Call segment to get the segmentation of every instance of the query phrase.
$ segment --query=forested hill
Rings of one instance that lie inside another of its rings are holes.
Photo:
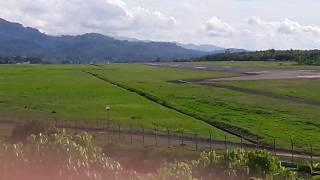
[[[49,36],[33,28],[25,27],[21,24],[9,22],[0,18],[0,56],[9,58],[6,59],[12,59],[12,57],[35,57],[47,60],[54,60],[60,62],[65,61],[69,61],[81,63],[108,61],[126,61],[130,62],[151,61],[167,61],[181,59],[185,59],[204,56],[209,53],[182,48],[174,43],[162,42],[152,42],[136,41],[120,40],[99,34],[92,33],[76,36]]]
[[[314,65],[320,65],[320,50],[275,50],[271,49],[273,50],[262,51],[248,52],[232,53],[228,53],[214,54],[206,56],[200,58],[192,59],[195,61],[295,61],[299,63],[299,64]]]

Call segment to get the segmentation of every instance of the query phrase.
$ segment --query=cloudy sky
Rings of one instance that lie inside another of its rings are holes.
[[[12,21],[19,22],[27,26],[35,27],[48,34],[53,35],[71,34],[73,35],[91,32],[101,33],[107,35],[117,35],[147,40],[168,41],[176,41],[185,43],[208,44],[214,44],[220,46],[252,49],[267,49],[271,48],[280,49],[309,49],[320,48],[320,0],[0,0],[0,17]]]

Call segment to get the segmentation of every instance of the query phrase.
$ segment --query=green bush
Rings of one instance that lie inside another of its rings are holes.
[[[155,174],[150,174],[148,178],[146,179],[155,180],[195,180],[197,179],[193,177],[192,172],[192,166],[189,164],[185,162],[179,162],[175,163],[169,164],[162,168],[158,170],[159,171]]]
[[[222,179],[220,180],[229,179],[249,179],[253,178],[258,179],[267,179],[265,180],[278,179],[290,180],[296,178],[296,173],[287,170],[282,167],[278,158],[265,151],[258,150],[254,151],[245,151],[241,149],[236,150],[228,151],[223,155],[218,155],[215,151],[203,152],[198,160],[193,162],[194,167],[193,172],[197,178],[204,179]]]

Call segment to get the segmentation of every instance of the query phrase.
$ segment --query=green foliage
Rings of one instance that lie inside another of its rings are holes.
[[[279,50],[275,50],[271,49],[272,50],[263,51],[247,52],[235,53],[215,54],[206,56],[198,59],[194,59],[194,61],[295,61],[299,63],[297,64],[312,65],[320,65],[320,50],[287,50],[283,51]]]
[[[315,176],[311,179],[314,180],[320,180],[320,176]]]
[[[236,150],[228,151],[223,155],[219,155],[214,151],[205,152],[201,153],[201,157],[197,161],[193,162],[194,166],[194,173],[197,177],[205,175],[205,179],[249,179],[254,177],[256,179],[264,179],[268,180],[275,179],[284,179],[288,180],[295,179],[296,174],[281,167],[280,162],[278,158],[265,151],[258,150],[254,151],[247,151],[240,149]]]
[[[278,159],[265,151],[254,151],[236,150],[228,151],[224,154],[220,155],[214,151],[202,152],[199,159],[189,162],[178,162],[166,164],[155,173],[145,174],[138,174],[133,171],[129,171],[123,168],[118,162],[113,160],[100,151],[102,150],[93,144],[92,136],[86,133],[75,135],[68,135],[65,130],[60,130],[53,134],[42,134],[29,136],[23,143],[15,144],[0,143],[0,177],[10,180],[30,179],[35,180],[40,180],[44,179],[49,180],[67,180],[71,179],[84,180],[144,180],[148,179],[155,180],[222,180],[242,180],[253,179],[276,180],[292,180],[297,178],[296,174],[281,167]]]
[[[280,161],[275,157],[264,151],[251,151],[253,152],[249,152],[247,156],[247,161],[246,163],[249,169],[253,169],[256,171],[253,173],[256,173],[260,175],[273,174],[277,173],[280,167]]]
[[[168,164],[164,167],[158,170],[159,171],[155,174],[148,175],[151,180],[195,180],[197,179],[193,177],[192,172],[192,167],[190,164],[183,162],[178,162],[176,163]]]
[[[313,163],[311,164],[310,162],[309,166],[311,175],[312,174],[320,175],[320,163]]]
[[[43,58],[35,57],[30,57],[14,56],[0,56],[0,64],[15,64],[20,63],[37,64],[48,64],[51,62],[41,59]]]
[[[26,179],[38,180],[42,179],[51,180],[65,180],[69,179],[86,180],[119,179],[123,179],[127,176],[130,180],[131,175],[123,170],[121,166],[118,162],[114,161],[107,157],[102,153],[100,148],[95,147],[92,142],[92,137],[86,133],[81,134],[74,136],[69,135],[64,131],[60,131],[54,134],[46,135],[42,134],[30,136],[24,143],[14,144],[0,144],[0,162],[1,176],[11,180]],[[132,178],[135,177],[133,173]]]

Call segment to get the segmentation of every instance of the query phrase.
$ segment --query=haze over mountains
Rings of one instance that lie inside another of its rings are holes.
[[[47,35],[34,28],[26,27],[20,24],[9,22],[3,19],[0,19],[0,56],[19,56],[38,57],[61,62],[67,60],[84,63],[87,62],[116,61],[127,61],[132,62],[137,61],[168,61],[181,59],[185,59],[203,56],[211,53],[224,51],[224,49],[219,47],[206,45],[199,46],[190,44],[188,45],[165,42],[160,42],[142,41],[131,39],[122,39],[115,37],[115,38],[95,33],[91,33],[75,36],[53,36]]]

